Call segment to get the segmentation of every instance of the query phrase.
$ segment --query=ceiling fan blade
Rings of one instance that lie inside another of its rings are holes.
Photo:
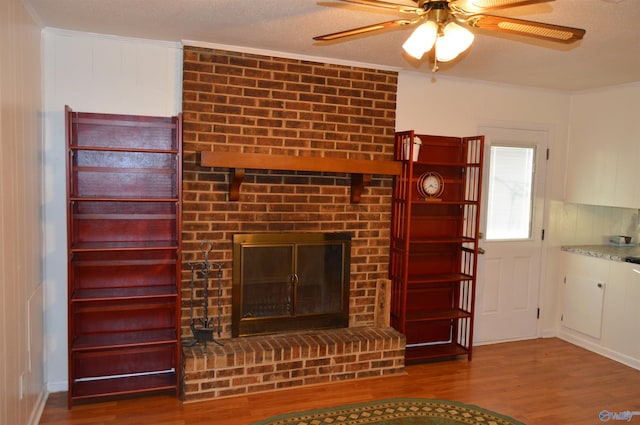
[[[389,9],[404,13],[410,13],[425,14],[424,10],[420,7],[378,0],[342,0],[340,1],[374,7]]]
[[[470,26],[483,29],[508,33],[523,35],[556,42],[565,43],[571,43],[583,38],[586,30],[558,25],[492,15],[479,14],[469,17],[467,22]]]
[[[485,11],[497,10],[502,9],[521,6],[533,4],[543,3],[550,2],[556,0],[472,0],[471,3],[472,5]]]
[[[399,20],[394,20],[366,26],[347,30],[315,37],[312,39],[319,41],[329,41],[337,39],[366,33],[380,30],[396,26],[400,26],[407,25],[414,23],[415,21],[401,19]]]

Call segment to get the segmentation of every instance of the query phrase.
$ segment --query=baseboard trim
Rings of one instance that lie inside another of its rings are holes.
[[[544,338],[553,338],[558,337],[558,333],[556,329],[545,329],[547,330],[543,330],[541,337]]]
[[[473,345],[474,346],[491,345],[496,344],[512,342],[523,341],[535,339],[539,338],[535,336],[533,337],[525,337],[508,339],[500,340],[475,341],[474,340]]]
[[[38,425],[42,416],[48,397],[49,393],[44,389],[39,395],[35,405],[31,412],[30,417],[28,421],[28,425]]]
[[[558,338],[583,348],[601,355],[635,369],[640,371],[640,360],[602,346],[590,341],[568,333],[561,330],[558,335]]]

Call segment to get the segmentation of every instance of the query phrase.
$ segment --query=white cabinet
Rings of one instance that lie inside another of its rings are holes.
[[[636,368],[640,368],[640,265],[614,261],[572,253],[562,252],[561,257],[566,279],[573,282],[572,287],[567,290],[567,283],[563,282],[562,301],[561,305],[563,317],[560,327],[560,337]],[[601,305],[593,300],[598,290],[588,286],[592,284],[602,284]],[[594,318],[599,318],[599,328],[594,332]],[[576,317],[582,315],[583,323],[576,323]],[[574,315],[570,320],[566,320],[568,315]],[[580,309],[586,305],[590,309]],[[596,310],[601,307],[601,312]]]
[[[607,291],[605,306],[607,314],[603,323],[603,333],[602,344],[615,351],[640,360],[640,265],[625,263],[619,263],[613,262],[610,269],[610,279],[613,284]]]
[[[568,153],[567,175],[565,191],[565,200],[574,203],[636,208],[640,207],[640,190],[635,183],[640,177],[640,169],[638,165],[640,158],[640,149],[638,145],[640,136],[640,87],[631,86],[575,95],[572,99]]]
[[[563,253],[566,258],[565,265],[566,265],[563,282],[562,301],[562,328],[572,334],[576,334],[589,340],[598,341],[602,337],[605,295],[609,295],[610,262],[580,255]]]
[[[568,202],[599,205],[614,205],[614,193],[612,189],[615,185],[617,161],[617,148],[609,144],[605,146],[594,130],[585,125],[578,125],[572,124],[571,135],[569,140],[567,174],[565,193],[565,198]]]

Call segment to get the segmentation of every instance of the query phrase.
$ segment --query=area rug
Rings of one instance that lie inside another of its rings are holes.
[[[403,399],[392,399],[313,410],[309,411],[285,414],[256,422],[251,425],[360,425],[364,424],[385,425],[522,425],[525,424],[503,415],[475,406],[451,401],[432,399]]]

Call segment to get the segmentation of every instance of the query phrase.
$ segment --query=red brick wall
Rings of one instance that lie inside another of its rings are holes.
[[[205,239],[213,242],[212,262],[224,262],[221,318],[223,338],[230,337],[231,315],[231,237],[236,232],[323,232],[352,231],[350,326],[372,325],[376,319],[376,290],[381,280],[387,278],[391,201],[393,179],[387,176],[373,176],[372,182],[364,190],[359,204],[351,204],[348,174],[248,170],[237,202],[228,202],[229,174],[227,168],[200,168],[198,152],[204,150],[257,153],[379,160],[393,160],[397,76],[395,72],[185,46],[183,86],[184,153],[183,164],[183,249],[184,253],[183,296],[183,314],[184,336],[189,336],[189,274],[186,261],[202,261],[199,245]],[[217,303],[214,290],[208,315],[217,317]],[[217,289],[217,279],[209,284]]]

